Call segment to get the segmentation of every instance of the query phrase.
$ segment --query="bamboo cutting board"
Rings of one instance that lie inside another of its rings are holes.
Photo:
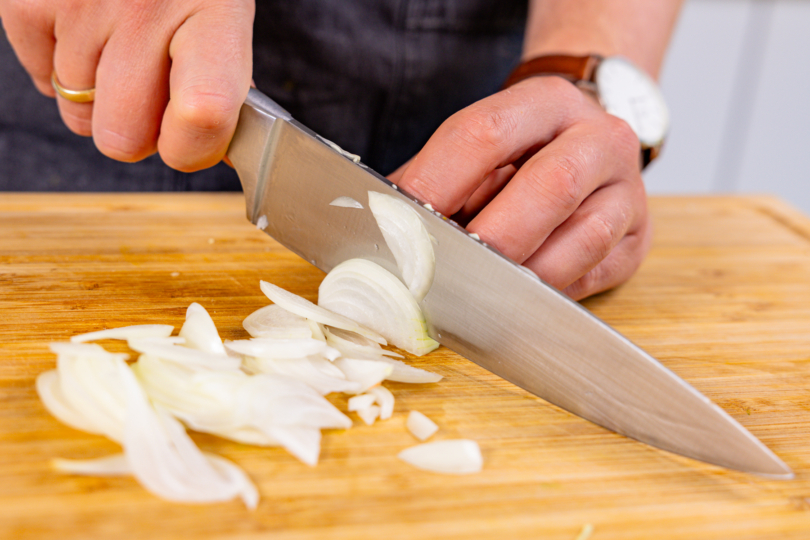
[[[530,395],[443,348],[412,363],[444,374],[445,380],[435,385],[387,384],[398,398],[393,419],[367,427],[355,417],[352,430],[325,432],[319,467],[308,468],[280,449],[251,447],[194,433],[198,445],[239,463],[257,484],[263,499],[253,513],[237,502],[200,506],[168,503],[155,498],[129,478],[86,478],[54,474],[47,463],[54,457],[91,458],[119,451],[115,443],[62,426],[41,407],[33,387],[36,375],[55,366],[46,344],[81,332],[130,324],[167,323],[181,326],[187,305],[196,300],[208,308],[225,339],[246,338],[240,320],[268,302],[257,286],[262,278],[314,301],[323,273],[285,250],[246,221],[241,195],[174,194],[140,195],[0,194],[0,539],[145,538],[323,539],[534,538],[575,540],[584,524],[593,524],[592,540],[810,538],[810,220],[771,198],[653,198],[656,236],[652,252],[636,276],[626,286],[584,302],[588,307],[720,405],[785,460],[798,475],[795,481],[772,481],[699,463],[618,436]],[[420,472],[397,460],[396,453],[417,442],[404,428],[404,418],[411,408],[429,415],[442,429],[433,439],[470,438],[479,441],[486,462],[482,473],[461,478]],[[345,410],[345,397],[335,396],[333,402]]]

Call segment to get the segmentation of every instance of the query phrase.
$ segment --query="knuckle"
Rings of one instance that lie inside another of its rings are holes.
[[[497,107],[476,107],[465,111],[454,117],[451,128],[459,139],[468,147],[478,150],[500,149],[507,144],[516,129],[516,122],[513,115]]]
[[[176,103],[176,110],[179,120],[193,131],[205,134],[217,133],[230,128],[237,118],[241,102],[234,98],[235,93],[225,90],[223,82],[206,79],[193,82],[185,87]]]
[[[619,224],[610,219],[605,216],[596,213],[589,218],[583,239],[584,248],[592,254],[593,258],[597,261],[604,259],[617,243],[622,232]]]
[[[548,188],[563,209],[571,212],[578,207],[585,195],[583,181],[586,168],[580,157],[575,154],[566,153],[556,156],[550,166]]]
[[[640,150],[640,142],[636,134],[627,122],[611,114],[606,114],[607,120],[607,133],[613,143],[623,155],[630,154],[637,158]]]
[[[17,24],[31,24],[40,25],[45,14],[42,4],[39,0],[9,0],[2,3],[2,15],[4,23],[3,26]]]
[[[113,130],[106,128],[93,131],[94,142],[99,151],[106,156],[119,161],[130,162],[138,161],[150,155],[153,151],[154,145],[152,141],[135,138],[122,132]]]
[[[83,136],[92,136],[92,108],[88,111],[83,110],[80,112],[72,110],[72,107],[60,107],[60,110],[63,121],[68,128],[75,134]]]

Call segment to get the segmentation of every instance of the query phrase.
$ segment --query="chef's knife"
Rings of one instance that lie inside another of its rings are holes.
[[[366,258],[399,275],[396,264],[368,207],[369,190],[400,198],[415,208],[435,240],[436,271],[432,287],[421,303],[433,339],[503,378],[552,403],[604,427],[662,449],[724,467],[776,478],[792,478],[793,472],[776,455],[724,411],[637,346],[579,305],[523,268],[472,237],[461,228],[395,186],[344,151],[294,120],[291,115],[268,97],[251,88],[228,153],[245,191],[248,218],[285,246],[325,272],[349,258]],[[344,195],[362,203],[364,210],[329,205],[333,200]]]

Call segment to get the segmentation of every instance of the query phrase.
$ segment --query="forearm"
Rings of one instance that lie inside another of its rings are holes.
[[[582,54],[621,55],[627,57],[653,76],[657,77],[683,0],[531,0],[523,54],[524,59],[546,54],[560,53],[567,54]]]

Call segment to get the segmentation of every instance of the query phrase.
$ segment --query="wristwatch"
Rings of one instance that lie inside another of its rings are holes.
[[[669,129],[669,112],[659,87],[645,72],[626,58],[619,56],[604,57],[597,55],[574,56],[568,55],[545,55],[522,62],[510,75],[502,87],[506,88],[529,77],[554,75],[567,79],[584,91],[591,93],[606,111],[626,121],[637,135],[641,144],[641,159],[642,169],[658,156]]]

